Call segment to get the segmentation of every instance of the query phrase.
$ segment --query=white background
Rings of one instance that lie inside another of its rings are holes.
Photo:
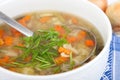
[[[116,1],[120,1],[120,0],[108,0],[109,5],[110,4]],[[0,0],[0,3],[4,1],[8,1],[6,0]]]

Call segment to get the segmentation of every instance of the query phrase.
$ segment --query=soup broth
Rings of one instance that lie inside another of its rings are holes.
[[[37,75],[48,75],[55,74],[72,70],[83,65],[87,63],[96,57],[104,47],[104,43],[101,36],[99,32],[92,24],[80,17],[75,16],[67,13],[58,12],[54,11],[50,12],[51,11],[46,11],[42,12],[38,12],[30,13],[14,18],[22,25],[28,28],[34,32],[34,35],[30,37],[27,37],[23,35],[19,32],[9,26],[10,25],[2,24],[0,26],[0,66],[12,71],[24,74]],[[86,62],[82,63],[83,59],[84,61],[87,55],[88,56],[95,46],[95,41],[88,35],[91,33],[84,31],[86,30],[79,30],[79,27],[86,28],[92,32],[93,32],[96,38],[96,49],[94,53]]]

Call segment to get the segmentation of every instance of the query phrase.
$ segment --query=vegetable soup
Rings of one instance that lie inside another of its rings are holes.
[[[16,30],[10,27],[9,25],[5,24],[1,24],[0,27],[0,66],[12,71],[24,74],[35,75],[48,75],[55,74],[72,70],[83,65],[87,63],[96,57],[103,48],[104,47],[104,43],[100,34],[98,31],[92,24],[80,17],[75,16],[67,13],[58,12],[54,11],[44,11],[42,12],[35,12],[26,14],[15,18],[21,25],[28,28],[34,32],[34,35],[30,37],[26,37]],[[90,37],[90,33],[85,31],[86,30],[79,30],[79,27],[81,27],[89,29],[95,35],[96,39],[96,49],[94,53],[86,62],[82,63],[82,61],[86,59],[86,55],[87,57],[91,52],[95,46],[95,41]]]

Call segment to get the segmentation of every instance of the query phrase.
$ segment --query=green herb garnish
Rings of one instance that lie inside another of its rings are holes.
[[[75,64],[73,60],[72,53],[70,53],[70,69],[73,69],[74,65]]]
[[[66,39],[62,38],[59,38],[59,33],[57,31],[51,30],[40,30],[36,32],[36,34],[35,32],[33,36],[29,37],[23,37],[22,40],[25,45],[23,46],[25,47],[21,47],[17,46],[18,49],[19,47],[20,51],[21,49],[23,53],[18,57],[17,56],[16,62],[15,62],[12,64],[19,66],[17,67],[29,66],[33,64],[39,64],[39,66],[38,67],[42,69],[43,69],[55,66],[57,64],[54,62],[54,58],[58,56],[58,53],[57,48],[61,46],[64,46],[62,45],[67,43]],[[31,56],[32,56],[32,59],[28,62],[24,62],[24,59],[30,56]],[[37,65],[33,65],[34,68]],[[21,60],[23,61],[18,61]]]

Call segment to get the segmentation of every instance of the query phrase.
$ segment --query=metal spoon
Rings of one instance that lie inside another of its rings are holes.
[[[28,36],[28,37],[33,35],[33,32],[20,24],[18,22],[11,18],[6,15],[0,11],[0,20],[4,21],[4,22],[12,27],[20,32],[26,36]]]
[[[90,31],[92,30],[88,30],[88,29],[84,27],[80,27],[75,25],[69,25],[69,26],[72,30],[76,29],[77,30],[81,30],[87,32],[90,38],[90,39],[94,40],[94,44],[95,42],[94,46],[88,55],[81,61],[79,61],[80,66],[81,65],[85,63],[91,56],[95,54],[97,43],[96,38],[93,32]]]

